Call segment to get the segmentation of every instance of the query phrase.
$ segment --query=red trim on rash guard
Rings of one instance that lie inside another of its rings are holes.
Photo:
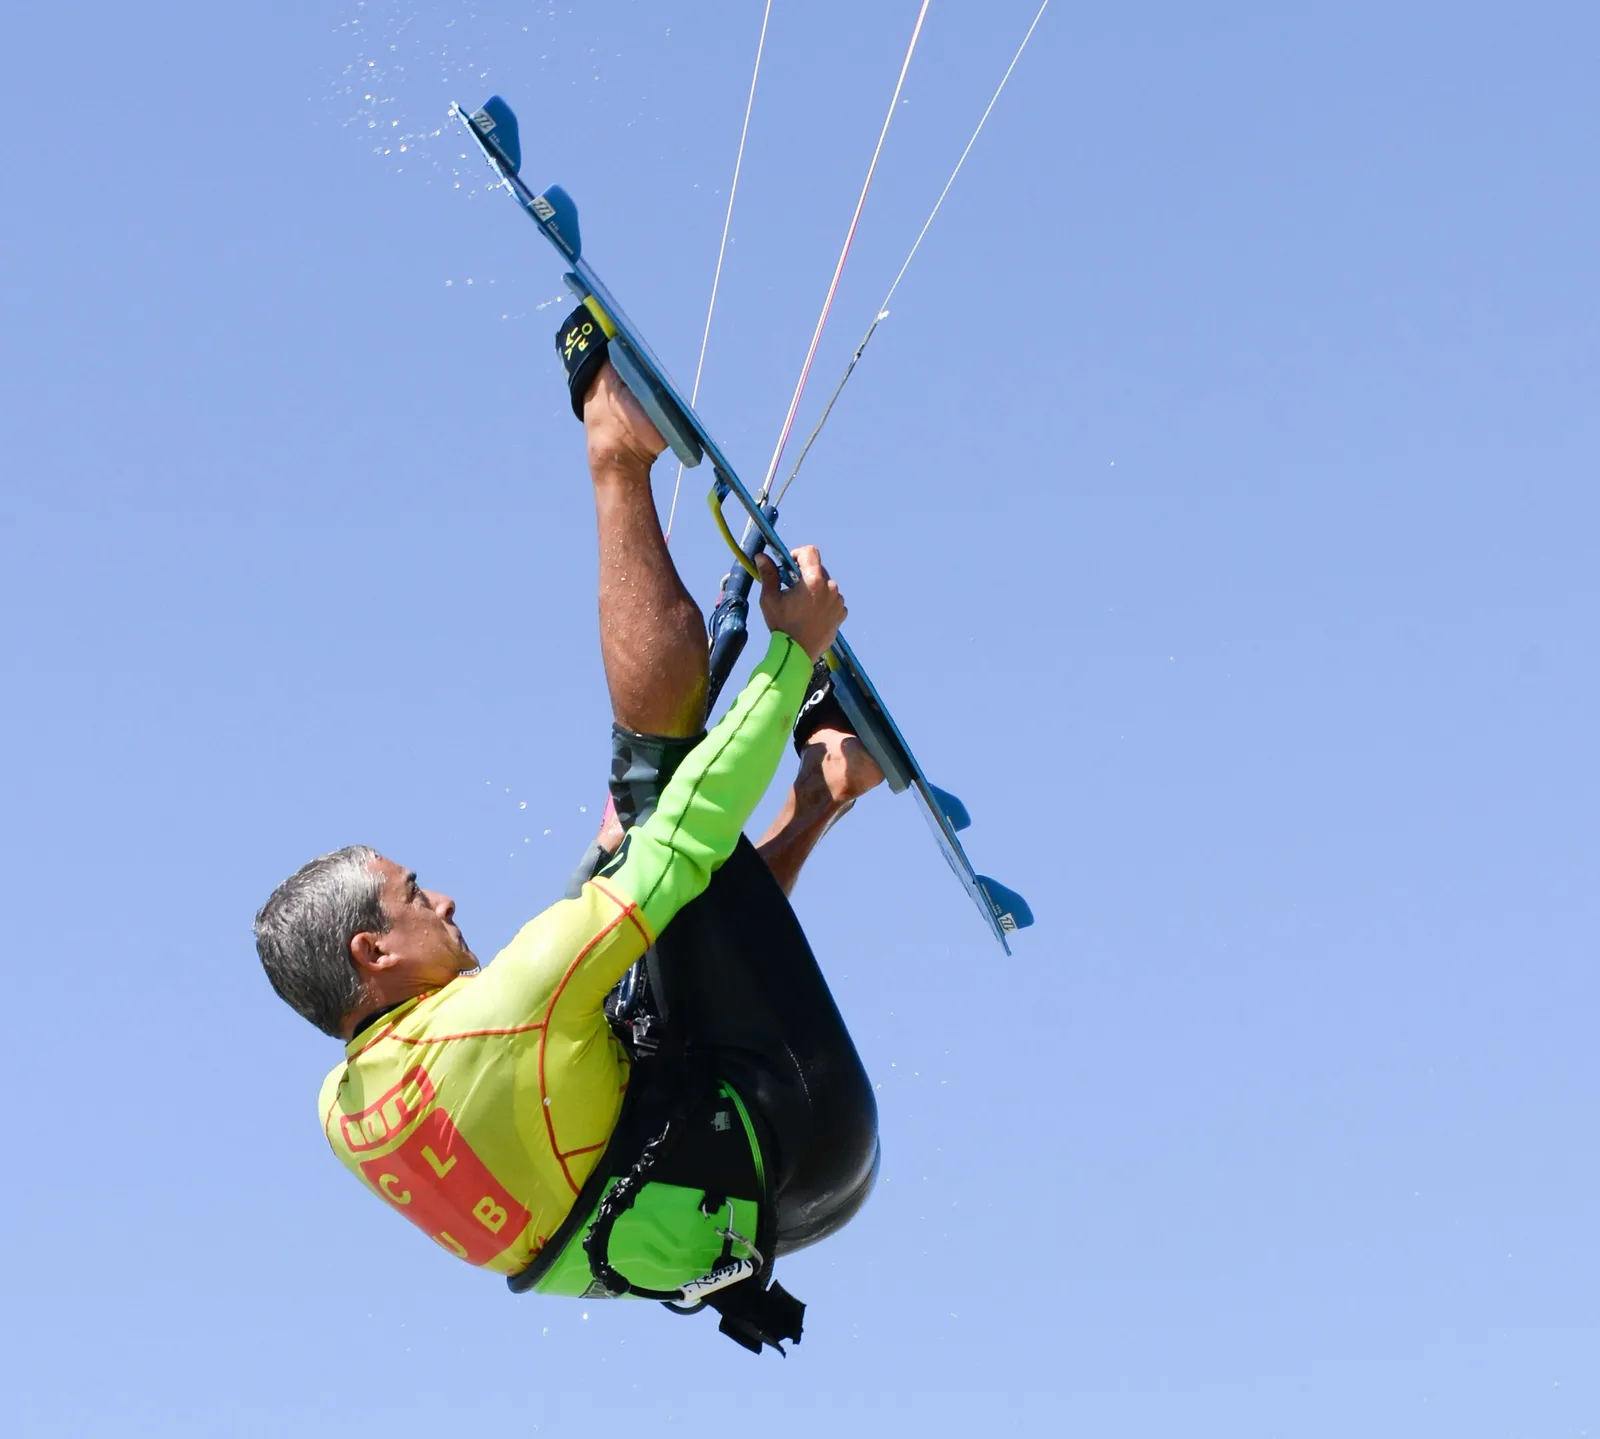
[[[391,1034],[397,1026],[397,1021],[391,1021],[351,1056],[352,1059],[358,1058]]]
[[[636,902],[624,892],[619,891],[602,879],[596,878],[588,881],[595,888],[623,910],[625,915],[634,925],[647,947],[654,944],[656,939]]]
[[[568,1151],[563,1155],[558,1155],[558,1158],[568,1158],[604,1149],[609,1140]]]
[[[581,1187],[573,1178],[556,1136],[546,1082],[546,1062],[550,1021],[564,991],[582,961],[629,916],[624,910],[590,940],[568,966],[556,988],[546,1009],[538,1056],[538,1088],[548,1137],[565,1179],[575,1196],[579,1193]]]
[[[545,1029],[545,1021],[539,1021],[524,1025],[498,1028],[487,1028],[443,1035],[414,1037],[399,1035],[394,1036],[395,1042],[410,1045],[426,1045],[477,1037],[502,1036]]]

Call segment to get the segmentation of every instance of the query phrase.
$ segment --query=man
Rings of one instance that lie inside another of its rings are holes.
[[[257,948],[276,992],[313,1023],[346,1042],[346,1059],[324,1083],[318,1113],[334,1153],[378,1195],[459,1257],[542,1293],[639,1295],[721,1310],[724,1330],[752,1350],[800,1335],[801,1307],[770,1282],[773,1257],[831,1234],[861,1207],[877,1173],[876,1113],[870,1084],[787,901],[807,855],[835,820],[883,777],[829,695],[820,661],[846,610],[815,549],[797,551],[801,583],[782,592],[772,560],[762,555],[762,610],[773,636],[767,655],[722,723],[702,739],[708,659],[702,618],[671,563],[652,499],[649,470],[665,443],[604,356],[604,340],[578,311],[558,335],[576,411],[584,422],[599,524],[601,648],[615,722],[612,801],[594,851],[566,899],[531,920],[480,976],[448,896],[420,887],[414,873],[362,846],[314,859],[278,888],[256,918]],[[806,713],[794,735],[801,767],[780,816],[757,847],[740,833],[770,779],[803,701]],[[607,1022],[606,995],[650,951],[646,1005],[629,1026]]]

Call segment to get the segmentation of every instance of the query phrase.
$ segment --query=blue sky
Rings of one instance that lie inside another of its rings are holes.
[[[272,1435],[475,1428],[566,1434],[620,1418],[687,1432],[748,1405],[772,1434],[1036,1432],[1141,1436],[1564,1436],[1600,1432],[1595,1016],[1597,606],[1599,12],[1585,5],[1052,6],[783,515],[787,535],[820,544],[851,599],[849,633],[936,780],[967,800],[974,860],[1029,895],[1039,920],[1006,961],[951,883],[910,802],[875,795],[826,842],[796,900],[881,1093],[884,1182],[845,1234],[783,1265],[782,1281],[811,1304],[805,1343],[761,1362],[655,1307],[524,1300],[446,1256],[364,1195],[324,1150],[313,1099],[338,1050],[274,1000],[252,954],[248,919],[277,879],[318,850],[369,841],[450,891],[480,953],[556,896],[603,803],[607,714],[595,640],[591,501],[550,338],[565,308],[556,260],[446,123],[446,104],[502,91],[520,111],[529,179],[564,183],[581,204],[589,255],[681,379],[692,372],[760,16],[760,4],[290,4],[29,7],[4,19],[12,114],[0,248],[0,576],[9,640],[3,795],[11,984],[6,1383],[12,1432]],[[701,405],[734,458],[759,473],[772,446],[917,6],[776,3]],[[882,295],[1036,7],[935,0],[822,354],[806,426]],[[673,549],[707,601],[724,565],[692,474]]]

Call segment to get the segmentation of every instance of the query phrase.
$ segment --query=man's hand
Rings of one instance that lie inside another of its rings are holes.
[[[607,470],[617,468],[649,470],[654,460],[667,447],[665,442],[637,400],[624,384],[609,359],[599,370],[585,398],[583,415],[591,470]]]
[[[792,553],[800,572],[800,581],[788,590],[781,590],[777,566],[768,554],[758,554],[755,562],[762,578],[761,609],[770,631],[788,634],[805,651],[814,664],[832,644],[838,629],[848,613],[837,584],[830,578],[814,546],[802,546]]]

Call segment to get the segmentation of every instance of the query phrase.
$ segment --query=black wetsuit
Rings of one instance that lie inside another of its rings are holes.
[[[670,1037],[708,1060],[715,1072],[734,1086],[758,1118],[775,1196],[778,1253],[791,1252],[837,1231],[862,1207],[876,1179],[880,1156],[875,1093],[789,900],[748,839],[743,837],[703,894],[678,913],[647,958],[651,1011]],[[646,736],[614,725],[611,795],[624,829],[647,819],[672,772],[699,739]],[[574,878],[576,884],[592,875],[606,857],[595,847]]]

